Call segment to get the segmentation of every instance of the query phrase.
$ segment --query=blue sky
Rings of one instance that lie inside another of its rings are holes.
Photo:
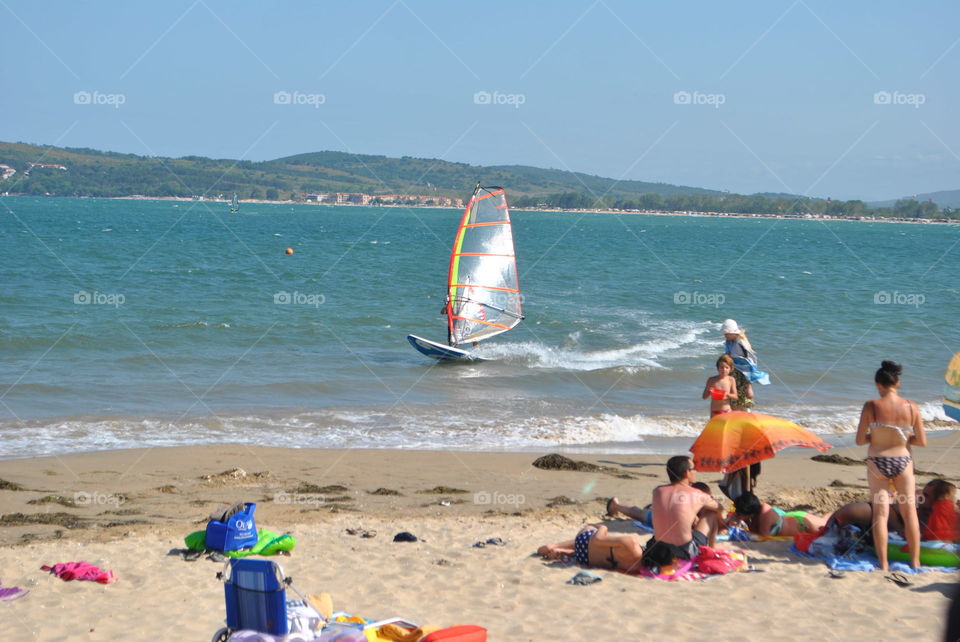
[[[960,133],[956,116],[960,98],[960,5],[954,3],[768,1],[756,2],[465,2],[397,0],[345,3],[315,2],[282,3],[193,0],[141,3],[0,0],[0,139],[166,156],[194,155],[261,160],[317,150],[438,158],[484,165],[523,164],[748,193],[769,191],[872,200],[960,187]]]

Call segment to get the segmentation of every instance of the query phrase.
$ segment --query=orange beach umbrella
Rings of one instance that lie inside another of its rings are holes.
[[[708,423],[691,448],[694,464],[698,470],[728,472],[774,457],[777,451],[793,446],[815,448],[823,452],[832,447],[813,433],[794,423],[783,419],[758,413],[735,411],[714,416]]]

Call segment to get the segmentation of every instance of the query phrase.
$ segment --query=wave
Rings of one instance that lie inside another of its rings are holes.
[[[592,447],[612,452],[662,452],[687,449],[708,420],[702,415],[635,414],[621,415],[607,412],[540,415],[520,414],[517,408],[481,412],[481,407],[409,406],[402,411],[391,408],[345,408],[318,410],[280,410],[175,418],[76,415],[49,420],[20,421],[0,418],[0,458],[33,457],[73,452],[204,443],[241,443],[296,448],[391,448],[441,450],[523,450],[540,451],[568,447]],[[854,433],[859,413],[847,409],[808,410],[782,415],[827,438]],[[936,428],[950,428],[934,401],[920,405],[925,418]],[[771,414],[778,414],[778,408],[764,408]]]
[[[659,327],[648,328],[646,332],[655,336],[642,341],[621,347],[590,349],[583,345],[582,330],[569,333],[560,346],[554,347],[531,341],[517,342],[492,342],[481,346],[477,351],[480,356],[535,368],[543,368],[579,371],[589,371],[624,367],[633,368],[631,372],[669,368],[663,362],[667,360],[702,356],[716,350],[718,342],[708,340],[703,336],[719,327],[715,323],[675,322],[662,322]]]

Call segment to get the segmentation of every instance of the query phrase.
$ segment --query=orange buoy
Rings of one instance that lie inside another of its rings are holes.
[[[286,255],[290,255],[294,254],[294,250],[292,248],[287,248],[285,251]]]

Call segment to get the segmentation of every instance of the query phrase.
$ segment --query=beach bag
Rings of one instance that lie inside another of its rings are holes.
[[[242,508],[237,507],[228,511],[223,520],[211,519],[207,524],[204,541],[207,549],[225,552],[255,546],[258,541],[258,534],[254,516],[256,503],[245,503]]]
[[[703,573],[716,575],[729,573],[738,569],[743,564],[740,560],[733,558],[730,554],[725,551],[721,551],[705,546],[701,546],[700,551],[695,561],[697,566],[697,570]]]
[[[429,634],[421,639],[421,642],[487,642],[487,632],[484,628],[474,625],[461,625],[442,629]]]

